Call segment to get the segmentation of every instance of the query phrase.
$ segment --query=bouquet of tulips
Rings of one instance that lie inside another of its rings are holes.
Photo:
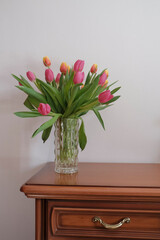
[[[90,110],[92,110],[100,122],[103,128],[105,129],[103,120],[99,112],[112,105],[110,104],[117,100],[121,96],[113,96],[120,88],[120,87],[115,88],[111,91],[110,88],[115,82],[108,85],[108,70],[104,69],[101,73],[97,74],[97,65],[93,64],[85,79],[85,75],[83,71],[84,65],[84,61],[80,60],[77,60],[72,68],[64,62],[60,65],[60,70],[55,79],[53,71],[50,68],[51,62],[48,57],[44,57],[43,62],[46,68],[45,73],[45,78],[46,82],[39,79],[33,72],[29,71],[26,74],[29,81],[27,81],[23,76],[18,77],[12,73],[12,76],[19,82],[19,86],[16,87],[28,95],[24,103],[24,104],[30,111],[15,112],[15,115],[19,117],[26,118],[42,116],[48,116],[51,118],[44,123],[33,133],[32,137],[36,136],[36,135],[42,131],[42,139],[44,143],[47,140],[50,134],[53,124],[60,118],[81,118],[81,124],[79,130],[79,145],[82,150],[85,148],[87,140],[85,132],[84,123],[82,117],[84,115]],[[34,83],[35,87],[36,85],[37,90],[28,82]]]

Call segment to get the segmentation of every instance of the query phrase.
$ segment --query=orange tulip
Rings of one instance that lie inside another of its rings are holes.
[[[70,72],[70,66],[68,64],[68,72]]]
[[[67,70],[69,74],[70,68],[71,67],[64,62],[63,61],[60,67],[61,74],[62,72],[65,76],[67,72]]]
[[[93,64],[90,70],[91,73],[96,73],[97,71],[97,64]]]
[[[104,71],[108,79],[109,73],[107,69]]]
[[[108,83],[108,80],[106,80],[104,84],[101,86],[107,87]]]
[[[49,67],[51,65],[51,61],[50,60],[47,56],[43,58],[43,62],[46,67]]]

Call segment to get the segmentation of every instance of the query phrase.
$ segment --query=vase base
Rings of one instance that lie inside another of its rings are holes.
[[[70,168],[63,167],[65,168],[60,167],[56,167],[55,170],[56,173],[63,174],[73,174],[77,172],[78,172],[78,167],[73,167],[75,168],[71,167],[73,168],[68,167]]]

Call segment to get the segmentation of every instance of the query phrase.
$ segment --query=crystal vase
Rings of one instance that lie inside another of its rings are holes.
[[[58,173],[66,174],[70,174],[74,173],[78,171],[78,139],[79,123],[79,119],[65,118],[60,118],[56,121],[55,126],[55,133],[54,131],[55,139],[55,152],[54,150],[55,156],[55,171]]]

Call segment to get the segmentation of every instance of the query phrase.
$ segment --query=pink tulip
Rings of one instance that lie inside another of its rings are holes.
[[[29,71],[26,73],[26,74],[28,78],[31,82],[34,82],[36,78],[35,74],[33,72]]]
[[[50,105],[48,104],[40,103],[38,108],[38,112],[43,115],[48,115],[50,113],[51,109]]]
[[[74,84],[78,84],[83,82],[84,78],[84,72],[79,72],[79,71],[75,73],[74,78],[73,80]]]
[[[98,99],[100,103],[105,103],[112,99],[113,97],[113,96],[110,91],[111,90],[107,90],[99,94]]]
[[[60,80],[61,74],[59,72],[56,77],[55,82],[58,84]]]
[[[74,70],[75,72],[82,71],[84,67],[84,61],[82,60],[77,60],[74,65]]]
[[[54,74],[52,70],[50,69],[46,69],[45,72],[45,78],[47,82],[51,83],[54,79]]]
[[[99,83],[97,84],[102,85],[103,85],[107,79],[107,76],[105,72],[102,72],[104,73],[100,76]]]

